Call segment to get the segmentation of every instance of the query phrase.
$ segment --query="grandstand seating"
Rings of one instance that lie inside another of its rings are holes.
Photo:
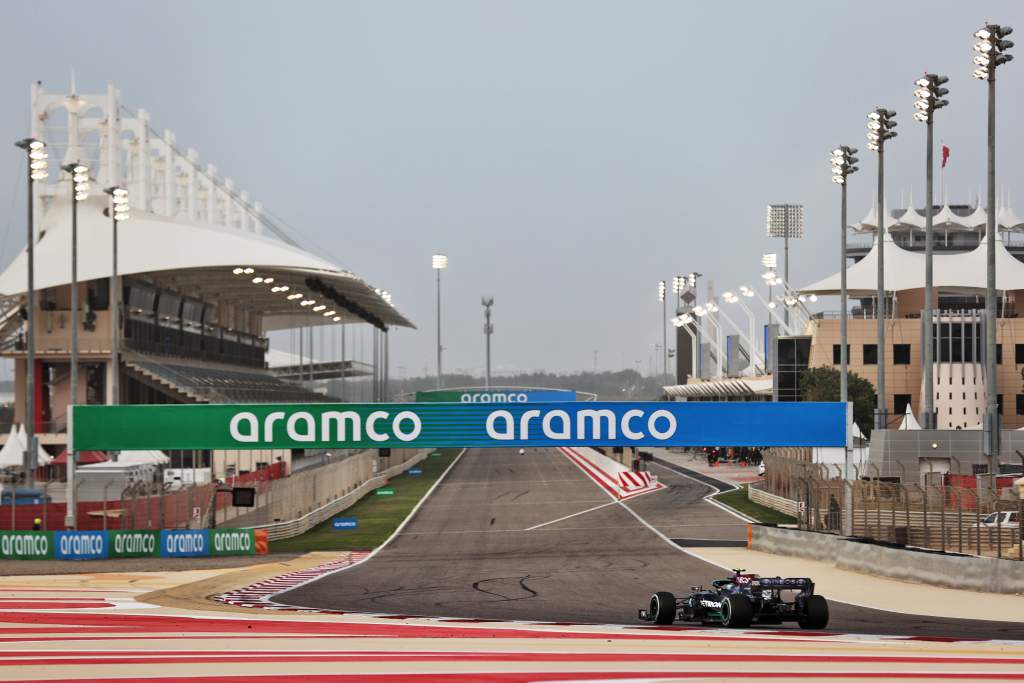
[[[281,380],[266,372],[231,370],[204,366],[186,365],[139,358],[126,360],[127,367],[151,379],[168,386],[198,402],[211,403],[267,403],[281,402],[288,403],[325,402],[333,399],[295,384]]]

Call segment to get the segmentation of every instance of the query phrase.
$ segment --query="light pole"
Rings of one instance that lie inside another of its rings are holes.
[[[766,227],[768,237],[784,238],[784,280],[788,283],[790,279],[789,266],[789,238],[802,238],[804,228],[804,211],[802,205],[788,204],[767,205]],[[789,324],[789,314],[788,309],[785,313],[785,321]],[[775,269],[774,264],[770,268]]]
[[[436,271],[437,293],[437,373],[436,388],[441,390],[443,373],[442,358],[441,309],[441,270],[448,268],[448,256],[441,254],[434,254],[432,257],[432,268]]]
[[[858,158],[854,155],[859,151],[852,147],[843,145],[832,150],[830,162],[833,182],[839,185],[841,190],[840,231],[840,401],[848,405],[848,345],[847,254],[847,190],[849,176],[859,170],[857,166]],[[852,494],[844,488],[843,531],[844,535],[852,535]],[[844,480],[850,480],[851,459],[849,431],[852,425],[847,424],[847,437],[844,446],[844,463],[843,476]]]
[[[129,218],[129,199],[127,190],[120,187],[110,187],[104,190],[110,197],[110,205],[106,211],[111,218],[112,236],[112,270],[109,287],[110,291],[111,343],[111,371],[110,404],[115,405],[120,403],[119,384],[119,345],[121,290],[119,285],[117,257],[118,253],[118,223]]]
[[[48,176],[48,155],[44,141],[27,138],[14,143],[27,153],[27,243],[26,248],[27,264],[26,319],[26,411],[24,423],[26,432],[26,452],[23,457],[27,487],[34,488],[37,459],[37,447],[35,441],[35,422],[34,377],[35,373],[34,320],[35,297],[34,286],[34,182],[45,180]]]
[[[658,298],[662,305],[663,312],[662,331],[663,340],[662,344],[663,368],[663,377],[668,377],[668,362],[667,339],[667,327],[668,323],[667,314],[667,282],[663,280],[658,282]]]
[[[934,111],[947,105],[948,101],[941,98],[949,92],[941,86],[948,81],[948,77],[925,73],[923,77],[915,81],[917,88],[914,92],[916,113],[912,116],[915,120],[926,124],[926,192],[925,221],[926,243],[925,274],[925,296],[923,317],[923,386],[924,394],[921,409],[921,423],[924,429],[935,429],[936,425],[934,406],[934,379],[933,375],[934,361],[933,336],[934,332],[933,321],[934,298],[933,285],[933,255],[934,241],[933,218],[933,121]]]
[[[995,76],[997,67],[1012,60],[1013,56],[1005,53],[1014,43],[1003,39],[1012,32],[1012,27],[988,24],[973,34],[978,40],[973,49],[978,53],[974,58],[974,63],[978,66],[973,75],[988,82],[987,127],[987,218],[986,231],[987,249],[985,341],[986,411],[984,447],[989,459],[989,471],[994,489],[999,464],[1000,436],[997,396],[998,390],[996,372],[996,326],[995,257],[996,225],[995,186]]]
[[[840,229],[840,402],[848,403],[848,312],[847,285],[847,243],[846,239],[847,223],[847,183],[849,175],[857,171],[858,158],[854,156],[858,150],[852,147],[843,145],[832,150],[831,160],[832,181],[840,186],[841,194]]]
[[[491,320],[491,309],[494,303],[494,297],[482,297],[481,302],[485,310],[485,321],[484,330],[486,346],[486,359],[485,388],[489,389],[491,385],[491,336],[494,329]]]
[[[885,324],[886,306],[884,280],[885,205],[884,198],[884,153],[885,141],[898,135],[893,129],[898,125],[893,119],[896,115],[895,111],[878,107],[868,115],[867,132],[869,150],[877,152],[877,261],[877,303],[876,307],[877,327],[877,399],[875,415],[875,428],[885,429],[887,421],[887,403],[885,389],[885,358],[886,354],[885,335]]]
[[[70,417],[71,406],[77,404],[78,394],[78,290],[77,267],[77,233],[78,203],[88,198],[89,184],[89,168],[79,163],[63,165],[62,169],[71,176],[71,280],[70,303],[71,334],[70,385],[68,407],[67,411]],[[75,529],[77,525],[77,510],[75,484],[77,465],[77,451],[73,449],[72,439],[73,420],[68,420],[69,425],[67,450],[68,455],[67,461],[66,528]]]

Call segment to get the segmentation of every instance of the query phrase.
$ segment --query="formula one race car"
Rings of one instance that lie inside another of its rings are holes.
[[[639,610],[639,619],[661,625],[669,625],[676,621],[723,625],[727,627],[744,628],[754,624],[780,624],[785,621],[796,621],[803,629],[821,629],[827,626],[829,619],[828,603],[822,596],[814,594],[814,583],[807,578],[762,577],[736,569],[732,577],[712,581],[712,588],[691,587],[691,594],[685,598],[677,599],[671,592],[656,592],[651,598],[649,608]]]

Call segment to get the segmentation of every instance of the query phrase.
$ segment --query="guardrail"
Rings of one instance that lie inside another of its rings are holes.
[[[254,526],[254,530],[266,530],[269,540],[277,540],[300,535],[352,505],[369,492],[386,484],[389,478],[406,470],[425,459],[435,449],[427,449],[406,461],[381,471],[349,492],[293,520]]]
[[[795,518],[799,516],[800,512],[800,507],[797,501],[773,494],[762,490],[764,482],[753,482],[748,487],[748,497],[751,501],[761,505],[781,512]]]

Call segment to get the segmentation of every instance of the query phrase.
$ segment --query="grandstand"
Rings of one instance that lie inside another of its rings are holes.
[[[387,331],[393,327],[413,327],[382,291],[319,255],[305,250],[229,179],[219,178],[213,165],[202,165],[195,150],[180,151],[171,132],[156,133],[145,110],[127,111],[113,86],[100,94],[48,93],[38,84],[32,85],[31,137],[46,143],[51,163],[49,180],[34,183],[35,368],[34,425],[41,444],[53,455],[67,446],[67,409],[70,399],[71,328],[78,326],[79,367],[77,404],[130,403],[291,402],[324,401],[325,396],[302,385],[303,369],[310,378],[352,376],[371,372],[376,380],[386,378]],[[343,358],[332,366],[300,365],[299,372],[268,368],[269,333],[323,325],[368,325],[374,329],[375,359],[370,368]],[[15,422],[26,419],[26,327],[27,253],[24,249],[0,274],[0,357],[13,359],[15,367]],[[70,315],[72,182],[58,167],[75,162],[89,166],[93,189],[88,198],[78,202],[77,272],[79,309],[75,319]],[[132,215],[117,230],[117,278],[113,279],[113,232],[106,195],[97,188],[116,187],[128,189]],[[208,452],[190,456],[215,466],[214,476],[232,466],[230,455],[210,459]],[[121,291],[120,324],[112,330],[111,292]],[[262,459],[290,463],[291,452],[267,452]],[[116,366],[111,362],[114,334],[121,350]],[[118,396],[111,392],[116,372]]]

